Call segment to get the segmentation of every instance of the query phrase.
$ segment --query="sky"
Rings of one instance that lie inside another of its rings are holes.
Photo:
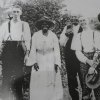
[[[100,0],[64,0],[64,2],[62,3],[67,5],[67,9],[73,14],[81,14],[86,17],[95,17],[99,14],[97,13],[100,13]],[[3,6],[3,2],[14,1],[12,0],[0,0],[0,6]],[[21,0],[23,1],[25,1],[23,0]],[[28,0],[25,0],[26,1]]]
[[[95,17],[99,14],[97,13],[100,13],[100,0],[66,0],[62,3],[67,5],[67,9],[70,11],[72,12],[70,13],[77,14],[81,14],[86,17]]]

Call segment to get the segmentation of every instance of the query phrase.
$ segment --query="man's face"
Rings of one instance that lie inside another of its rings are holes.
[[[44,24],[43,23],[42,28],[43,33],[47,33],[49,28],[50,27],[46,24]]]
[[[87,26],[87,21],[85,19],[81,19],[83,20],[80,20],[80,24],[83,29],[85,29]]]
[[[20,8],[13,8],[12,15],[14,19],[15,19],[19,18],[22,12],[21,12]]]
[[[77,26],[79,23],[78,19],[74,19],[73,25]]]

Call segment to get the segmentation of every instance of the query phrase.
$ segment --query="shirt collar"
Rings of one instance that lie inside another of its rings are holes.
[[[21,22],[21,19],[18,19],[18,21],[16,23]],[[15,23],[13,20],[12,18],[11,23]]]

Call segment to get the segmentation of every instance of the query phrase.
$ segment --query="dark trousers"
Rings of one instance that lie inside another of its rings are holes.
[[[30,83],[31,71],[32,66],[24,66],[24,79],[23,90],[24,100],[29,100],[30,96],[30,92],[29,91],[30,87]]]
[[[23,84],[24,75],[23,71],[24,61],[24,53],[20,40],[19,42],[17,41],[8,41],[4,42],[4,43],[2,55],[2,68],[3,66],[2,73],[3,77],[2,90],[2,96],[4,100],[8,100],[7,98],[12,95],[14,95],[16,99],[17,100],[22,100],[23,96],[22,90]]]
[[[70,93],[72,100],[79,100],[79,93],[77,89],[78,89],[78,84],[77,77],[77,73],[79,75],[79,79],[81,80],[80,75],[80,69],[79,71],[80,67],[80,64],[77,58],[76,59],[75,51],[71,50],[67,50],[66,52],[65,50],[65,59],[67,72],[68,80],[69,93]]]
[[[85,81],[85,77],[88,72],[88,71],[90,67],[88,64],[81,63],[80,65],[80,69],[82,80],[82,96],[83,100],[91,100],[91,99],[90,95],[92,90],[88,87],[87,86]],[[100,100],[100,85],[98,88],[94,89],[94,93],[96,100]],[[94,53],[84,53],[85,56],[89,59],[93,59],[93,57]]]

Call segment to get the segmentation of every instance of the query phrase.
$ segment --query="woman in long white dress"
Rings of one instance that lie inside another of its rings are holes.
[[[61,66],[60,52],[58,40],[57,36],[52,32],[53,31],[48,30],[51,26],[52,22],[51,22],[47,20],[43,19],[39,21],[38,22],[41,27],[42,25],[42,30],[39,31],[34,34],[32,38],[32,46],[29,58],[27,62],[27,65],[33,65],[31,76],[30,89],[30,100],[62,100],[63,96],[62,82],[61,79],[60,70],[59,70]]]

